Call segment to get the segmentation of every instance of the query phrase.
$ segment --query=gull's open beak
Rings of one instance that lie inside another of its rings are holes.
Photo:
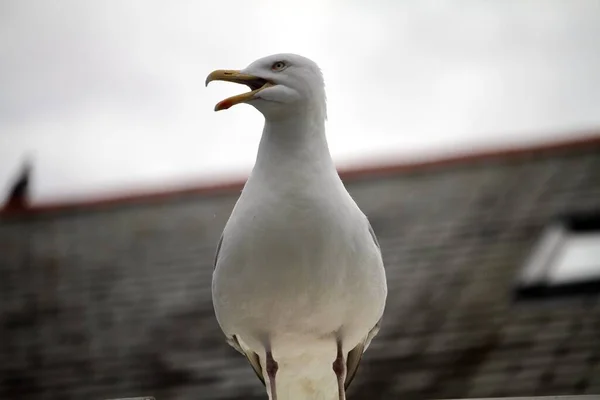
[[[233,70],[216,70],[209,74],[205,82],[206,85],[213,81],[224,81],[237,83],[247,85],[252,91],[230,97],[216,104],[215,111],[218,111],[230,108],[234,105],[252,100],[257,93],[273,84],[266,80],[252,75],[242,73],[241,71]]]

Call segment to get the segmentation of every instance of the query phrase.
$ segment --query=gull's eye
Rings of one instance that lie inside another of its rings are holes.
[[[279,71],[283,70],[286,66],[286,64],[282,61],[278,61],[274,63],[271,68],[274,71]]]

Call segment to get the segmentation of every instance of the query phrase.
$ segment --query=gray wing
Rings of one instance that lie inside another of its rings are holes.
[[[223,240],[223,234],[222,234],[217,245],[216,253],[215,253],[213,265],[213,270],[216,269],[217,262],[218,258],[221,248]]]
[[[377,334],[379,332],[382,319],[380,319],[377,323],[371,330],[365,338],[353,349],[349,352],[346,360],[347,374],[344,385],[345,389],[347,389],[353,380],[357,372],[363,354],[370,344],[372,340]]]
[[[235,349],[246,357],[257,376],[261,382],[265,385],[265,379],[262,373],[262,369],[259,356],[254,352],[244,349],[239,342],[236,335],[231,336],[227,336],[226,339],[227,343]],[[218,243],[214,260],[213,270],[216,269],[217,262],[221,248],[223,240],[223,233],[220,238]]]
[[[369,221],[367,219],[368,228],[373,240],[379,249],[381,250],[379,242],[375,233]]]
[[[254,352],[245,350],[238,341],[237,336],[233,335],[233,336],[227,338],[227,342],[235,349],[246,357],[260,381],[266,386],[264,377],[262,373],[262,369],[259,356]]]
[[[346,363],[347,369],[347,374],[345,382],[345,388],[347,389],[353,380],[357,372],[363,354],[379,331],[382,320],[382,317],[363,340],[353,349],[348,354]],[[367,221],[369,232],[371,235],[373,240],[380,250],[380,245],[373,229],[369,221]]]

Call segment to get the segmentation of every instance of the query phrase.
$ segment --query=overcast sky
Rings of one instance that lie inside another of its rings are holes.
[[[157,187],[191,181],[213,181],[246,174],[253,165],[263,120],[259,113],[246,104],[215,114],[213,104],[244,89],[236,85],[218,82],[205,89],[204,78],[213,69],[241,68],[260,57],[279,52],[295,52],[314,59],[324,70],[329,103],[328,136],[332,153],[339,166],[385,160],[399,162],[451,152],[552,140],[600,126],[600,0],[555,0],[391,1],[328,0],[128,1],[54,1],[4,0],[0,4],[0,188],[6,189],[27,153],[34,161],[33,195],[36,201],[97,195],[134,186]]]

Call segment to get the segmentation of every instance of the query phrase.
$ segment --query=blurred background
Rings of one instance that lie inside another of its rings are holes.
[[[230,1],[226,3],[183,1],[2,1],[0,31],[0,183],[5,184],[26,153],[36,160],[36,184],[31,193],[35,201],[84,196],[142,185],[155,187],[172,180],[220,180],[224,177],[245,175],[253,165],[263,118],[247,105],[217,115],[212,108],[222,97],[239,93],[239,86],[220,82],[205,88],[204,79],[211,70],[222,68],[241,68],[258,58],[277,52],[295,52],[316,60],[325,73],[329,103],[328,135],[333,154],[340,167],[384,160],[395,162],[484,147],[540,142],[579,134],[600,124],[600,51],[600,5],[596,0],[460,1],[305,1],[301,3],[282,1]]]
[[[242,357],[226,344],[215,320],[210,299],[212,263],[217,240],[255,159],[263,121],[260,114],[247,105],[214,114],[213,105],[241,88],[221,82],[204,88],[205,76],[214,69],[241,69],[259,57],[280,52],[299,53],[316,61],[323,70],[327,84],[329,146],[348,188],[370,219],[380,240],[388,272],[390,291],[384,328],[367,353],[348,397],[356,399],[466,397],[600,393],[600,50],[600,2],[593,0],[370,1],[309,0],[302,2],[256,0],[219,2],[170,1],[56,1],[11,0],[0,3],[0,197],[5,205],[0,217],[0,397],[18,399],[97,399],[149,395],[158,399],[266,399],[262,386]]]

